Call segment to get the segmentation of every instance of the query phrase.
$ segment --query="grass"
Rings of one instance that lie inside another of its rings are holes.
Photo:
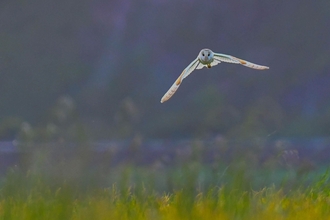
[[[7,219],[330,219],[330,186],[328,182],[330,174],[326,172],[315,179],[312,184],[298,187],[291,188],[285,183],[280,187],[270,186],[256,190],[252,189],[246,179],[239,173],[230,181],[216,185],[209,185],[205,188],[201,187],[198,174],[202,172],[195,167],[193,171],[181,170],[181,174],[171,171],[172,177],[166,181],[171,181],[173,187],[169,192],[155,190],[153,178],[141,180],[146,177],[140,169],[127,166],[121,171],[123,173],[118,182],[106,187],[101,187],[94,184],[88,185],[80,183],[81,179],[69,182],[62,179],[57,182],[39,174],[29,171],[25,173],[15,169],[11,170],[3,180],[0,195],[0,219]],[[178,181],[180,174],[182,183]],[[131,182],[134,175],[136,180]]]
[[[292,163],[293,159],[283,165],[282,157],[274,156],[261,163],[256,159],[259,151],[253,151],[249,148],[244,151],[233,152],[231,159],[222,152],[223,158],[217,159],[210,163],[205,162],[200,151],[192,152],[188,158],[185,154],[180,154],[171,160],[166,159],[166,163],[156,160],[152,164],[136,165],[134,161],[142,155],[142,151],[133,153],[134,157],[123,163],[114,164],[110,163],[114,156],[103,154],[102,160],[97,160],[89,153],[83,152],[66,155],[55,155],[61,150],[53,151],[37,152],[29,157],[25,156],[21,158],[21,164],[8,170],[0,182],[0,219],[132,219],[257,219],[330,219],[330,174],[324,166],[317,165],[317,169],[306,169],[298,164]]]
[[[147,193],[147,191],[138,192],[134,192],[129,189],[124,193],[114,187],[92,192],[87,195],[72,194],[71,189],[62,187],[55,190],[35,188],[24,195],[19,194],[11,196],[2,197],[0,204],[0,215],[2,219],[326,219],[330,217],[329,198],[328,192],[315,192],[313,188],[306,191],[297,190],[286,194],[281,190],[277,190],[273,188],[266,188],[259,191],[242,191],[224,187],[211,189],[205,193],[201,192],[194,196],[184,190],[179,191],[169,194],[165,194],[159,195],[155,193]]]

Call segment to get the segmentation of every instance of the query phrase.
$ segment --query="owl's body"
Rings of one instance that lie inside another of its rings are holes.
[[[176,91],[180,85],[183,79],[187,77],[190,73],[196,69],[202,69],[205,65],[207,68],[211,68],[213,66],[217,65],[222,62],[232,63],[236,64],[240,64],[250,68],[261,70],[268,69],[270,67],[258,65],[238,58],[228,55],[217,53],[215,53],[209,49],[202,49],[199,54],[197,58],[186,67],[178,78],[170,88],[161,99],[161,103],[165,102],[166,101],[171,98]]]

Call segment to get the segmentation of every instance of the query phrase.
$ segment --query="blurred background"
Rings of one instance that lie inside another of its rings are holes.
[[[3,151],[10,152],[46,149],[59,154],[56,163],[62,159],[60,151],[69,148],[62,146],[73,144],[76,152],[83,148],[93,146],[100,155],[112,154],[127,149],[126,162],[151,161],[159,168],[173,160],[162,151],[169,147],[177,155],[193,155],[194,149],[215,149],[225,158],[235,152],[243,152],[252,165],[267,164],[268,168],[276,164],[291,167],[299,162],[299,167],[308,170],[315,166],[313,161],[301,158],[313,155],[315,161],[325,161],[329,147],[330,117],[330,28],[330,2],[326,0],[313,1],[303,0],[280,1],[262,0],[239,1],[157,0],[72,0],[66,1],[34,0],[29,2],[15,1],[0,2],[0,137],[3,142]],[[161,104],[160,99],[187,65],[194,59],[202,48],[209,48],[216,52],[232,55],[252,62],[271,67],[266,71],[258,71],[238,65],[222,64],[214,68],[195,71],[168,102]],[[160,150],[159,158],[153,151],[142,160],[138,152],[141,147]],[[15,159],[7,164],[27,163],[25,159]],[[319,151],[315,155],[303,149]],[[28,160],[36,162],[34,155]],[[79,163],[75,161],[73,167],[77,168]],[[188,147],[191,151],[183,151]]]
[[[126,139],[138,134],[147,139],[197,138],[204,138],[217,135],[233,138],[263,137],[269,135],[280,137],[313,137],[328,136],[330,129],[330,66],[329,62],[330,32],[328,27],[330,3],[325,0],[316,2],[304,1],[265,1],[255,0],[244,3],[240,2],[210,1],[203,3],[196,0],[164,1],[160,0],[76,1],[57,2],[36,0],[28,3],[14,1],[1,3],[0,60],[1,74],[0,113],[2,129],[1,138],[12,140],[23,126],[59,128],[64,122],[73,133],[80,128],[91,140]],[[216,52],[230,54],[260,64],[270,66],[269,71],[258,71],[235,65],[223,64],[209,70],[205,69],[194,72],[170,101],[160,105],[160,99],[182,71],[198,54],[202,48],[210,48]]]

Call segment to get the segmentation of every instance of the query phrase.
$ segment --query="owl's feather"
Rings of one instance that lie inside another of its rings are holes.
[[[248,61],[243,60],[230,55],[227,55],[218,53],[214,53],[214,60],[216,60],[229,63],[240,64],[250,68],[256,69],[260,70],[269,69],[269,67],[255,64]]]
[[[162,103],[166,101],[172,97],[175,92],[176,92],[180,85],[183,79],[190,75],[190,73],[196,69],[198,67],[200,63],[197,57],[196,59],[187,66],[180,75],[170,88],[161,99],[161,103]]]

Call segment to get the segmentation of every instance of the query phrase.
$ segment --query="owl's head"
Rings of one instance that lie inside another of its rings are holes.
[[[213,51],[212,51],[209,49],[202,49],[199,54],[198,57],[198,58],[201,63],[207,65],[205,64],[210,64],[213,60],[214,55]]]

